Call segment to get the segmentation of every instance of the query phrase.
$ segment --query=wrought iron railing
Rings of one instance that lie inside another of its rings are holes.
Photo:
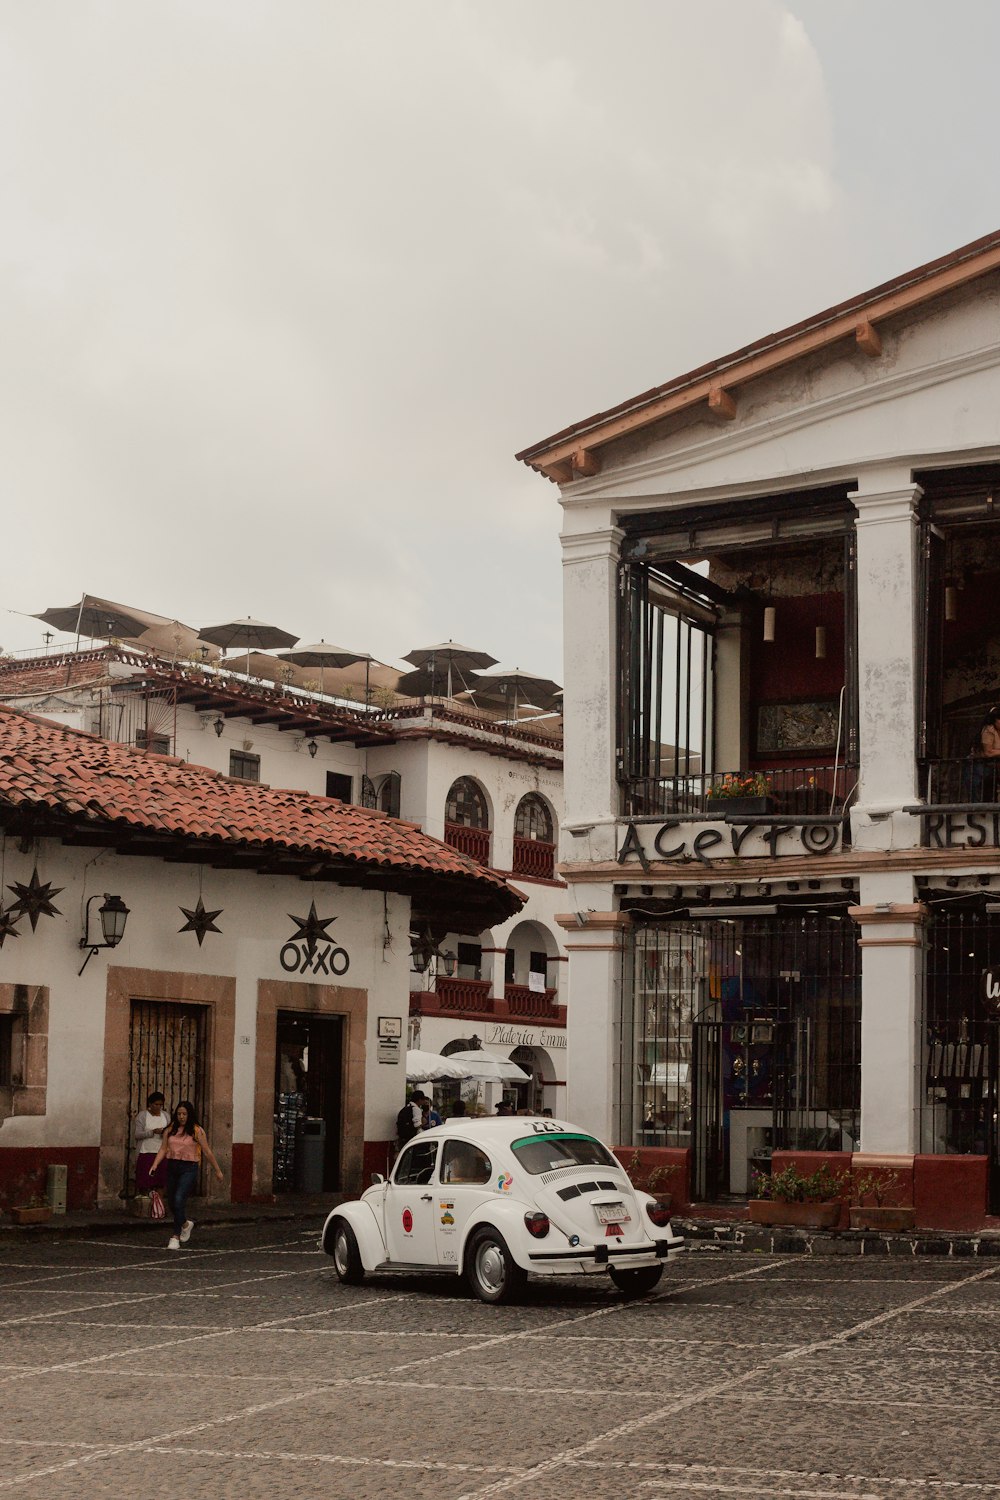
[[[548,988],[543,991],[532,990],[527,985],[507,984],[504,990],[504,997],[512,1016],[546,1019],[555,1018],[558,1012],[555,988]]]
[[[920,792],[928,804],[1000,803],[1000,760],[970,756],[926,759],[920,763]]]
[[[488,865],[490,860],[490,830],[445,823],[445,843],[484,865]]]
[[[772,813],[779,817],[828,815],[846,810],[855,796],[858,774],[856,766],[826,766],[810,767],[775,767],[753,772],[720,771],[698,775],[681,775],[628,779],[623,785],[623,814],[627,816],[698,817],[744,813]]]
[[[513,847],[512,874],[531,876],[542,879],[554,879],[555,859],[555,844],[538,840],[528,839],[514,835]]]

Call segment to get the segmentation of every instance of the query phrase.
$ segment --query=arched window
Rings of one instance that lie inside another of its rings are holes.
[[[529,793],[520,800],[515,815],[514,832],[516,837],[553,843],[553,827],[551,814],[547,805],[542,797],[534,793]]]
[[[378,791],[378,805],[380,810],[391,817],[398,818],[400,814],[401,782],[400,774],[394,771],[387,774],[381,782]]]
[[[476,829],[488,829],[489,825],[488,807],[483,792],[471,778],[461,777],[453,784],[448,795],[446,807],[446,822],[455,826]]]

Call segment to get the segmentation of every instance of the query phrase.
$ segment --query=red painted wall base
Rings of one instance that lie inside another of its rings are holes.
[[[361,1192],[371,1184],[372,1173],[379,1173],[383,1176],[388,1176],[396,1155],[396,1144],[394,1140],[382,1141],[366,1141],[363,1147],[363,1181],[361,1185]]]
[[[241,1143],[233,1142],[232,1150],[231,1201],[238,1204],[248,1204],[253,1200],[253,1143]]]
[[[34,1197],[44,1199],[46,1190],[46,1172],[49,1165],[67,1165],[67,1208],[71,1210],[94,1208],[97,1202],[99,1158],[99,1147],[0,1147],[0,1208],[4,1209],[25,1204]]]

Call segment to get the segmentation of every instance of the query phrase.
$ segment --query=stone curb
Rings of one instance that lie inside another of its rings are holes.
[[[1000,1231],[963,1232],[924,1230],[896,1233],[856,1230],[810,1230],[752,1225],[743,1221],[691,1220],[676,1216],[672,1221],[673,1227],[685,1238],[691,1249],[776,1254],[891,1256],[1000,1257]]]
[[[169,1221],[119,1214],[83,1217],[74,1214],[66,1216],[54,1215],[42,1224],[20,1225],[0,1222],[0,1246],[40,1239],[89,1237],[95,1235],[118,1235],[135,1231],[164,1234],[169,1230]],[[318,1236],[326,1215],[338,1200],[315,1207],[275,1208],[266,1207],[249,1208],[244,1212],[206,1212],[199,1214],[196,1223],[198,1228],[254,1227],[267,1224],[296,1223],[315,1225]]]

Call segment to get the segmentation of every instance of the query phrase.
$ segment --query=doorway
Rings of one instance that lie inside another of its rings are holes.
[[[273,1191],[332,1192],[341,1187],[341,1133],[343,1086],[343,1017],[278,1009],[276,1022]]]
[[[208,1007],[153,1000],[132,999],[130,1009],[129,1054],[129,1091],[123,1172],[123,1196],[131,1196],[134,1177],[134,1142],[132,1138],[132,1123],[137,1112],[145,1107],[148,1094],[156,1089],[164,1094],[168,1114],[183,1099],[192,1101],[200,1120],[211,1140],[211,1126],[206,1086],[206,1052]],[[199,1180],[197,1193],[203,1192],[203,1182]]]

